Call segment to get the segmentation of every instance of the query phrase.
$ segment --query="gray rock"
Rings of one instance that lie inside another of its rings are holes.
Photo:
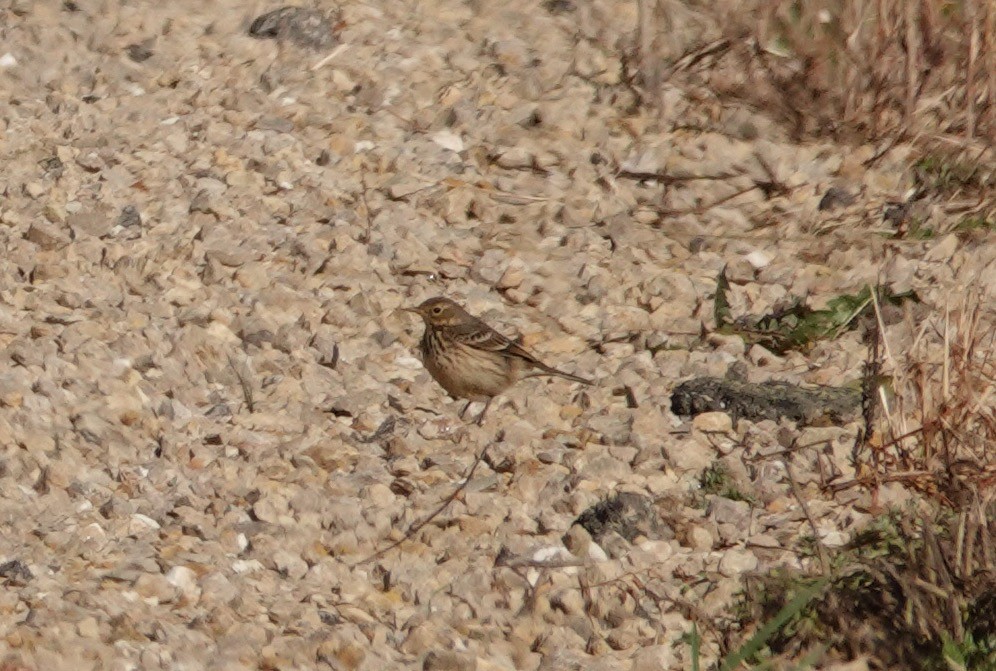
[[[338,20],[335,15],[328,15],[317,10],[292,6],[285,6],[259,16],[253,21],[248,30],[251,36],[262,39],[273,39],[289,41],[300,47],[318,50],[326,50],[334,46],[338,41],[335,24]]]
[[[652,540],[659,539],[670,539],[674,537],[673,531],[661,517],[653,501],[639,494],[628,492],[624,492],[602,501],[584,512],[575,520],[576,524],[586,529],[596,542],[609,532],[614,532],[632,543],[639,535]]]

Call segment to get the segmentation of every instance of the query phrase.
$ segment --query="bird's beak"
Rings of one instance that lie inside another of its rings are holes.
[[[420,311],[416,308],[414,308],[404,307],[400,310],[416,314],[421,315]]]

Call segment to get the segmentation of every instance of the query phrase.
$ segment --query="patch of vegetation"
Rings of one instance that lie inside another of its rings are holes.
[[[827,491],[839,492],[854,487],[864,487],[872,496],[887,483],[907,489],[909,506],[878,517],[847,544],[834,550],[818,545],[812,536],[795,547],[802,559],[820,554],[820,576],[828,580],[825,589],[784,621],[749,662],[771,667],[770,660],[800,663],[819,649],[831,660],[866,659],[870,668],[934,671],[971,670],[996,671],[996,461],[991,445],[996,444],[996,412],[986,400],[996,395],[996,360],[992,355],[996,337],[990,300],[980,292],[967,294],[961,305],[949,308],[899,360],[887,359],[895,386],[888,413],[866,410],[864,429],[857,435],[852,455],[853,479],[824,482]],[[812,571],[782,569],[749,578],[734,613],[739,629],[748,630],[770,621],[815,580]],[[885,365],[877,337],[870,349],[865,377],[874,378]]]
[[[953,229],[955,233],[968,233],[976,231],[990,232],[996,229],[996,221],[979,215],[974,215],[963,218]]]
[[[752,504],[756,503],[756,499],[748,493],[740,491],[734,478],[727,467],[720,462],[715,462],[703,472],[699,479],[702,493],[720,496],[731,500],[747,502]]]
[[[994,644],[991,635],[979,642],[970,632],[962,641],[957,641],[947,636],[944,637],[942,651],[943,665],[938,665],[938,668],[954,671],[993,671],[996,667],[996,661],[994,661]]]
[[[770,654],[768,648],[769,641],[782,634],[784,629],[807,608],[810,603],[826,586],[828,580],[820,578],[812,581],[801,589],[742,645],[729,653],[719,662],[719,671],[733,671],[746,662],[765,667],[769,662]],[[692,671],[699,671],[701,639],[694,624],[691,633],[683,638],[691,647]],[[799,669],[807,668],[822,656],[822,650],[816,648],[803,658],[795,667]]]
[[[701,71],[719,72],[708,81],[715,97],[744,100],[783,122],[796,138],[829,137],[845,142],[874,142],[891,137],[920,138],[943,136],[948,145],[959,139],[982,145],[996,123],[993,106],[983,103],[996,42],[996,27],[988,3],[963,2],[911,3],[900,0],[821,2],[742,0],[738,2],[687,3],[687,12],[676,13],[665,3],[650,3],[642,13],[635,53],[626,55],[628,79],[640,85],[643,102],[659,100],[662,83],[684,76],[697,85],[702,81]],[[664,34],[684,34],[704,24],[715,30],[696,32],[705,36],[677,53],[666,47],[672,43],[659,37]]]
[[[815,649],[824,649],[835,658],[853,659],[865,655],[877,668],[898,668],[937,671],[949,668],[996,670],[996,578],[982,562],[992,539],[989,530],[977,526],[974,538],[961,535],[963,520],[959,515],[944,514],[931,518],[904,513],[884,517],[835,555],[823,594],[809,600],[767,638],[766,656],[798,659]],[[741,607],[742,623],[769,622],[815,583],[812,576],[785,569],[748,580]],[[963,570],[967,562],[977,568],[969,574]]]
[[[732,318],[728,297],[729,285],[724,269],[718,278],[714,304],[714,314],[717,332],[741,336],[748,344],[759,344],[775,353],[782,354],[791,350],[807,350],[819,340],[835,338],[845,331],[856,326],[860,318],[874,314],[872,289],[867,285],[856,294],[842,294],[828,301],[825,309],[815,310],[806,304],[803,299],[794,296],[787,304],[777,307],[767,314],[760,316],[747,316]],[[902,305],[905,301],[919,301],[914,291],[894,293],[887,287],[877,287],[875,297],[881,305]]]
[[[910,220],[908,228],[901,232],[897,232],[894,236],[909,240],[927,240],[934,239],[937,235],[935,229],[929,226],[924,222],[917,219]]]
[[[927,154],[918,160],[913,167],[915,178],[921,186],[931,192],[951,193],[967,189],[976,189],[984,185],[985,180],[977,164],[957,157],[949,157],[939,154]]]

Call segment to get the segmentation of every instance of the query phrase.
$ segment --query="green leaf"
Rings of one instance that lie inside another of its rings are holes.
[[[943,657],[950,671],[966,671],[967,667],[966,661],[960,646],[948,635],[944,633],[942,651]]]
[[[701,637],[697,629],[697,625],[693,620],[690,640],[691,650],[691,657],[692,671],[700,671],[700,657]]]
[[[714,308],[718,332],[739,335],[749,344],[758,344],[778,354],[793,350],[803,350],[819,340],[836,337],[846,330],[854,327],[857,318],[872,311],[872,288],[867,285],[855,294],[842,294],[829,300],[824,310],[814,310],[798,299],[763,316],[750,316],[732,319],[726,293],[729,287],[724,271],[717,283],[716,301]],[[878,287],[875,292],[880,304],[898,305],[908,300],[919,301],[915,292],[893,293],[886,287]]]
[[[816,581],[810,586],[802,591],[791,600],[769,621],[760,629],[742,646],[736,651],[724,659],[720,667],[721,671],[732,671],[738,667],[746,660],[751,658],[764,648],[768,640],[786,624],[803,610],[809,602],[821,592],[828,582],[828,578],[824,577]]]
[[[728,280],[725,273],[726,267],[724,266],[717,279],[717,283],[714,304],[714,318],[717,329],[730,325],[732,322],[730,306],[727,295],[730,287]]]

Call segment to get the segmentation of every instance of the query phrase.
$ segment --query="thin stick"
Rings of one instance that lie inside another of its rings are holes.
[[[639,71],[642,76],[642,83],[645,90],[655,97],[659,96],[659,58],[655,58],[653,51],[654,27],[654,19],[656,2],[652,0],[637,0],[637,30]]]
[[[919,86],[920,37],[917,24],[922,9],[920,1],[907,0],[904,20],[905,26],[906,50],[906,86],[907,84],[905,111],[905,120],[906,124],[911,124],[916,101],[917,93]]]
[[[971,141],[975,135],[976,117],[976,105],[974,87],[979,49],[979,12],[975,0],[966,0],[965,9],[968,14],[970,25],[970,34],[968,60],[966,90],[967,103],[966,140]]]
[[[942,381],[942,399],[946,403],[950,396],[950,306],[946,301],[945,306],[945,310],[943,340],[944,345],[943,352]]]
[[[963,578],[968,575],[967,568],[964,564],[968,563],[964,561],[964,556],[966,533],[966,529],[969,513],[966,511],[962,511],[959,516],[959,521],[955,538],[956,541],[955,546],[955,558],[953,563],[957,572],[958,577]]]
[[[405,532],[403,537],[385,547],[371,555],[351,565],[353,566],[368,563],[382,556],[406,542],[437,517],[465,490],[477,468],[486,455],[491,444],[485,446],[477,456],[463,480],[443,501],[440,505],[427,516],[421,520],[412,524]]]
[[[793,493],[810,525],[814,535],[814,541],[817,547],[824,576],[829,575],[830,569],[830,564],[826,549],[820,539],[818,529],[814,520],[802,495],[801,489],[796,480],[788,460],[781,460],[786,470]]]
[[[892,353],[886,333],[886,329],[877,291],[882,282],[878,282],[875,288],[869,288],[875,313],[877,326],[875,353],[876,359],[876,376],[881,372],[883,361],[887,363],[898,379],[900,368]],[[903,413],[899,413],[899,425],[897,430],[895,416],[892,411],[884,385],[876,383],[880,406],[887,424],[894,433],[908,434],[908,427]],[[879,354],[878,347],[881,347],[882,360],[878,359]]]
[[[727,202],[752,191],[758,188],[757,186],[750,186],[739,190],[727,196],[719,198],[710,203],[682,210],[672,209],[663,209],[656,212],[662,220],[665,217],[672,217],[690,214],[702,214],[713,208],[717,207]]]
[[[990,141],[994,137],[993,126],[993,108],[996,104],[996,10],[991,3],[986,3],[986,26],[985,30],[987,63],[984,69],[988,74],[988,83],[987,90],[988,98],[989,136]]]
[[[495,559],[494,568],[526,568],[545,569],[568,568],[575,568],[589,566],[591,562],[587,562],[577,559],[565,559],[535,560],[530,558],[518,557],[500,556]]]
[[[323,67],[349,48],[347,44],[340,44],[327,55],[311,66],[310,70],[313,72]]]
[[[249,369],[250,361],[248,357],[243,361],[241,366],[237,364],[234,358],[230,355],[228,358],[229,364],[232,370],[239,382],[243,397],[246,407],[250,413],[255,412],[254,392],[251,377],[251,373]]]
[[[830,492],[837,493],[858,486],[867,486],[871,484],[875,484],[893,482],[903,482],[923,478],[932,477],[936,475],[933,471],[925,470],[918,470],[884,475],[880,477],[865,477],[857,478],[830,486]]]

